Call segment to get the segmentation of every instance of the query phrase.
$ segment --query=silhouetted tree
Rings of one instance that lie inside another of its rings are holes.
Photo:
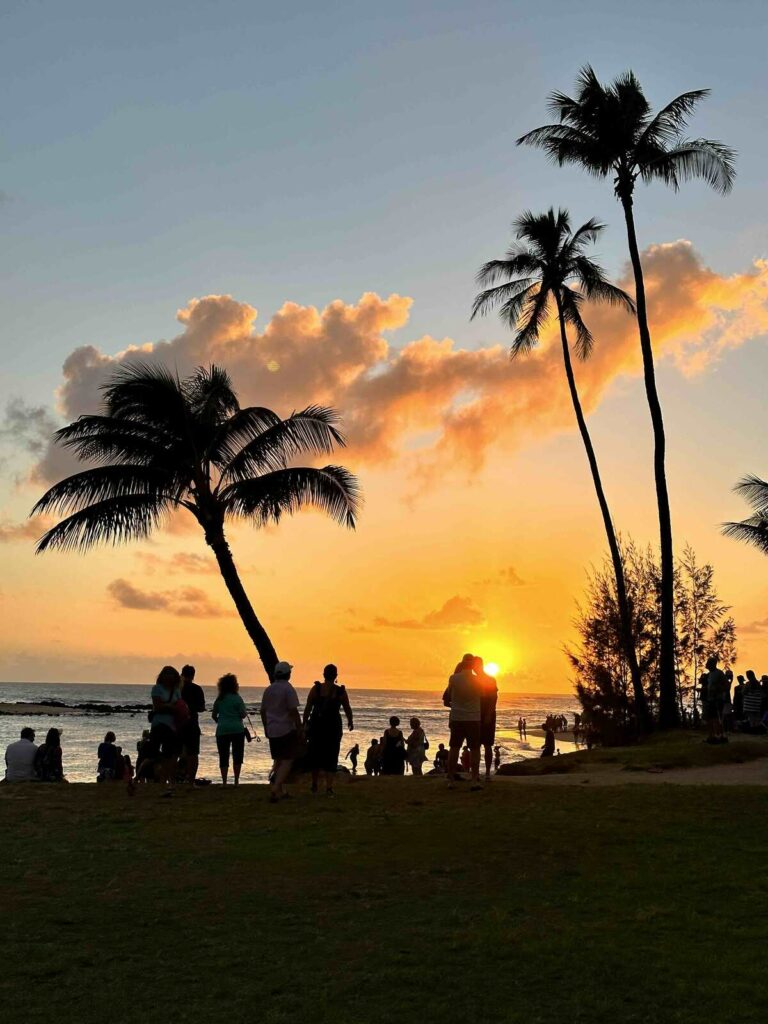
[[[98,543],[145,539],[175,509],[185,509],[196,518],[213,553],[238,612],[270,679],[278,657],[270,638],[254,612],[238,574],[224,531],[225,520],[240,517],[260,527],[307,506],[316,506],[342,524],[354,529],[359,500],[357,481],[344,467],[329,465],[322,468],[298,467],[288,464],[303,453],[326,454],[345,444],[334,410],[313,405],[284,419],[265,407],[241,408],[227,373],[219,367],[201,368],[183,381],[162,367],[137,361],[119,369],[103,387],[104,407],[100,415],[84,415],[57,432],[54,439],[92,467],[58,482],[36,503],[31,515],[54,512],[66,516],[38,542],[38,553],[51,548],[86,550]]]
[[[584,711],[597,729],[619,739],[623,738],[636,713],[629,683],[629,671],[624,651],[612,566],[607,558],[604,565],[589,572],[585,601],[579,605],[575,622],[579,643],[565,649],[575,673],[575,685]],[[686,545],[684,557],[675,567],[675,649],[679,684],[676,695],[682,713],[694,715],[696,704],[696,685],[701,667],[709,655],[716,654],[727,668],[736,658],[736,628],[727,608],[717,596],[712,565],[700,565],[691,547]],[[661,588],[660,566],[651,546],[641,549],[630,539],[622,548],[624,574],[633,617],[632,625],[643,686],[652,708],[659,702],[658,663],[660,655],[659,609]]]
[[[739,482],[734,489],[752,507],[752,516],[740,522],[730,522],[723,525],[723,533],[728,536],[755,546],[764,553],[768,554],[768,483],[756,476],[750,475]]]
[[[477,278],[479,284],[489,286],[475,298],[472,317],[498,308],[502,319],[515,333],[511,349],[512,358],[529,352],[535,347],[553,304],[557,315],[565,373],[578,427],[586,453],[605,529],[614,570],[623,641],[634,692],[634,703],[639,725],[645,730],[651,725],[636,656],[621,556],[594,449],[582,408],[574,374],[567,331],[569,325],[575,332],[575,350],[580,359],[587,359],[595,342],[581,315],[585,302],[606,302],[634,312],[632,300],[621,290],[608,282],[601,267],[585,254],[604,227],[592,218],[572,233],[568,212],[550,210],[544,214],[525,213],[513,224],[517,241],[508,249],[505,259],[488,261],[481,269]]]
[[[674,640],[674,562],[671,517],[665,469],[665,436],[662,412],[657,390],[652,343],[648,321],[643,272],[635,229],[633,206],[636,179],[646,182],[659,181],[677,190],[681,181],[700,177],[723,195],[731,189],[735,173],[733,150],[714,140],[682,138],[688,121],[698,103],[709,94],[707,89],[683,93],[654,114],[635,75],[630,70],[604,86],[589,65],[580,72],[574,97],[558,92],[551,94],[548,106],[559,122],[543,126],[523,135],[517,142],[542,148],[557,164],[574,163],[596,177],[613,177],[614,193],[622,204],[634,277],[637,314],[645,384],[654,435],[654,467],[660,531],[661,580],[660,724],[672,728],[679,720],[675,689]]]

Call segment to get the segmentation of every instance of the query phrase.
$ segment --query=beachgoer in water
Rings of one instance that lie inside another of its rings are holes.
[[[554,756],[555,752],[555,735],[552,728],[549,727],[545,729],[545,741],[543,746],[541,749],[541,756],[542,758]]]
[[[276,665],[272,681],[265,690],[262,699],[260,713],[265,734],[268,739],[273,760],[270,801],[275,803],[287,796],[284,788],[299,750],[303,726],[299,710],[299,698],[291,682],[292,665],[282,660]]]
[[[239,685],[236,675],[229,673],[222,676],[218,682],[218,695],[212,707],[212,718],[217,723],[216,732],[216,740],[222,784],[227,785],[231,751],[234,782],[235,786],[239,785],[239,779],[244,758],[245,736],[244,720],[247,712],[242,698],[239,693]]]
[[[412,730],[406,741],[406,756],[413,775],[421,776],[423,772],[423,765],[426,760],[426,751],[428,747],[428,742],[420,721],[417,717],[412,717],[409,724]]]
[[[118,773],[118,751],[115,745],[116,737],[114,731],[108,731],[105,735],[103,742],[99,744],[97,754],[98,758],[97,773],[97,782],[101,783],[107,781],[114,780],[120,777],[120,773]]]
[[[345,686],[337,683],[338,670],[335,665],[329,664],[324,669],[322,682],[315,682],[306,702],[303,719],[307,732],[308,758],[312,773],[312,792],[317,792],[319,777],[323,773],[327,795],[333,795],[333,784],[338,765],[340,747],[343,731],[341,717],[342,708],[345,714],[349,731],[353,730],[353,715]]]
[[[366,775],[375,776],[380,775],[381,765],[381,747],[377,736],[371,739],[370,745],[366,753],[366,758],[364,764]]]
[[[434,762],[434,767],[437,772],[442,774],[446,772],[449,758],[449,752],[445,747],[444,743],[439,743],[435,756]]]
[[[50,728],[47,733],[45,742],[38,747],[34,762],[35,772],[39,781],[46,782],[65,782],[63,771],[62,754],[60,731],[56,728]]]
[[[195,782],[199,765],[199,758],[201,739],[201,730],[199,722],[199,715],[205,712],[206,708],[204,690],[194,681],[196,673],[195,667],[191,665],[185,665],[181,671],[181,698],[186,704],[189,710],[189,717],[182,727],[180,739],[182,750],[186,760],[185,780],[191,783]]]
[[[474,661],[474,672],[480,682],[481,690],[481,743],[484,749],[485,771],[486,780],[490,778],[493,758],[493,747],[495,742],[496,724],[496,713],[498,698],[498,688],[496,679],[485,672],[483,659],[477,656]]]
[[[381,758],[381,775],[403,775],[405,770],[405,761],[406,751],[403,733],[399,728],[400,720],[398,716],[391,716],[389,727],[384,733],[381,742],[382,751]]]
[[[360,748],[358,744],[355,744],[348,752],[344,759],[350,760],[353,775],[357,775],[358,757],[359,759]]]
[[[481,748],[481,692],[480,681],[473,672],[475,660],[473,654],[466,654],[450,678],[443,696],[443,704],[449,708],[450,750],[448,766],[448,775],[451,782],[455,780],[461,746],[466,743],[471,753],[470,769],[472,774],[473,788],[479,788],[479,767]]]
[[[157,761],[162,781],[169,784],[174,780],[176,764],[180,751],[178,728],[178,717],[174,709],[180,698],[180,676],[177,670],[171,666],[165,666],[159,674],[151,692],[152,702],[150,739],[153,747],[153,760]]]
[[[21,728],[20,739],[8,745],[5,754],[5,781],[9,783],[34,781],[36,777],[34,765],[36,753],[38,748],[34,742],[35,738],[35,731],[30,727]]]
[[[527,740],[527,719],[523,717],[522,722],[522,730],[523,738]]]

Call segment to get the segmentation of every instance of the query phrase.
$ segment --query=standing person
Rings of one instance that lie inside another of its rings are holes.
[[[527,718],[524,717],[522,720],[522,728],[523,738],[527,740]]]
[[[35,755],[34,766],[38,780],[44,782],[64,782],[63,765],[60,732],[57,728],[52,728],[47,731],[45,742],[38,747]]]
[[[122,773],[118,773],[119,764],[118,749],[115,745],[116,735],[111,730],[106,733],[103,741],[98,747],[97,782],[104,782],[120,778]]]
[[[707,675],[707,699],[705,707],[705,711],[709,734],[707,739],[707,743],[723,743],[728,741],[723,733],[723,719],[724,697],[727,682],[725,674],[718,666],[718,657],[713,655],[706,661]]]
[[[761,686],[753,670],[746,670],[747,681],[745,687],[743,701],[743,710],[750,729],[754,729],[760,726],[761,720],[761,711],[762,697]]]
[[[486,780],[490,779],[493,760],[493,747],[495,743],[497,704],[498,700],[498,688],[496,679],[485,672],[483,658],[475,657],[473,666],[475,674],[480,681],[481,689],[481,743],[484,749],[485,771]]]
[[[381,758],[381,747],[378,738],[374,737],[370,740],[370,745],[366,753],[366,758],[364,764],[366,775],[376,776],[380,774]]]
[[[218,680],[218,695],[213,704],[212,717],[216,724],[216,741],[219,757],[220,771],[223,785],[227,785],[231,751],[234,781],[234,785],[238,786],[244,757],[245,737],[244,721],[247,711],[242,698],[239,693],[239,684],[236,676],[229,672]]]
[[[180,750],[178,731],[178,721],[174,709],[180,698],[180,675],[173,666],[165,666],[159,674],[151,692],[152,704],[150,738],[154,759],[159,761],[159,768],[162,781],[171,784],[175,777],[175,770]]]
[[[731,693],[734,677],[732,669],[728,669],[724,671],[725,681],[723,696],[722,718],[724,734],[732,731],[733,725],[733,707]]]
[[[8,745],[5,754],[5,762],[6,766],[5,777],[6,782],[19,782],[34,781],[36,777],[34,765],[37,748],[35,741],[35,731],[30,727],[21,728],[20,739]]]
[[[421,725],[420,720],[416,717],[412,717],[409,724],[412,731],[406,741],[407,751],[407,759],[413,774],[419,776],[423,775],[423,771],[422,766],[427,759],[426,754],[429,745],[424,730]]]
[[[269,742],[273,765],[270,802],[275,803],[287,796],[284,787],[298,752],[303,725],[298,709],[299,703],[298,695],[290,681],[292,666],[286,662],[282,661],[276,665],[273,680],[265,690],[261,701],[260,714],[265,734]]]
[[[341,710],[345,713],[349,730],[353,731],[353,716],[346,688],[337,683],[338,670],[334,664],[328,664],[323,671],[323,681],[314,683],[305,705],[303,719],[307,734],[309,762],[312,770],[312,793],[317,792],[319,776],[323,773],[327,795],[333,796],[333,781],[337,770],[342,733]]]
[[[181,732],[181,747],[186,760],[186,781],[194,784],[199,766],[199,758],[201,739],[201,730],[198,716],[206,711],[205,695],[201,686],[194,681],[196,673],[195,667],[191,665],[185,665],[181,671],[181,698],[186,704],[189,711],[189,717],[182,727]]]
[[[405,763],[406,751],[403,733],[399,728],[400,720],[398,716],[392,716],[389,721],[389,728],[384,732],[381,742],[381,775],[403,775],[405,770]]]
[[[740,723],[743,719],[744,715],[744,697],[745,681],[743,675],[737,675],[737,683],[733,690],[733,717],[736,723]]]
[[[450,708],[449,721],[450,732],[448,774],[450,783],[455,782],[461,748],[465,741],[470,751],[470,767],[474,789],[479,788],[479,769],[481,746],[481,693],[480,682],[473,672],[475,660],[473,655],[467,653],[450,678],[443,696],[443,704]]]
[[[359,758],[360,749],[359,744],[355,744],[348,752],[344,760],[349,759],[352,767],[352,774],[357,775],[358,756]]]

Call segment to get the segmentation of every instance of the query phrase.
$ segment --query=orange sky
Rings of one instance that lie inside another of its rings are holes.
[[[490,319],[484,348],[463,348],[459,323],[452,340],[408,335],[409,298],[366,294],[355,304],[332,302],[323,310],[288,303],[259,331],[254,307],[224,295],[192,300],[177,314],[182,330],[171,342],[144,345],[143,352],[186,371],[201,362],[218,361],[229,368],[244,403],[268,404],[283,414],[316,400],[339,407],[351,439],[340,460],[360,475],[366,502],[357,533],[349,533],[309,512],[259,535],[242,524],[231,528],[232,547],[253,603],[300,685],[311,683],[327,660],[335,660],[349,685],[437,688],[459,656],[470,649],[501,665],[501,689],[566,691],[570,684],[561,645],[570,638],[575,601],[582,591],[585,567],[601,558],[603,538],[585,461],[565,392],[557,347],[545,343],[537,354],[510,365],[506,352],[510,338]],[[233,667],[245,682],[262,683],[261,671],[195,523],[179,521],[147,544],[90,553],[34,555],[23,516],[45,483],[69,466],[61,455],[40,448],[41,419],[20,406],[17,415],[19,445],[3,462],[1,680],[146,682],[166,662],[196,661],[206,683]],[[719,536],[717,523],[747,514],[728,490],[745,471],[761,472],[762,431],[756,405],[767,367],[763,335],[768,329],[768,263],[756,262],[728,278],[705,266],[689,242],[652,246],[645,254],[654,334],[670,446],[669,469],[677,545],[688,539],[717,570],[721,596],[735,607],[742,655],[760,672],[768,578],[764,557]],[[593,360],[578,367],[578,377],[617,524],[640,541],[656,539],[647,410],[638,376],[639,359],[634,323],[618,311],[600,309],[589,318],[597,343]],[[95,408],[98,385],[120,355],[88,346],[75,350],[65,364],[57,415],[65,419]]]

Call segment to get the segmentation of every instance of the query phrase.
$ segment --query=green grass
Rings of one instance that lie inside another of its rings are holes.
[[[706,733],[702,732],[659,733],[634,746],[595,748],[591,751],[581,750],[548,758],[534,758],[503,766],[504,775],[531,776],[568,773],[609,766],[621,768],[628,771],[701,767],[713,765],[742,763],[768,756],[768,737],[731,736],[729,744],[709,745],[703,742]]]
[[[180,792],[166,801],[151,787],[129,800],[120,786],[0,787],[0,964],[0,1006],[16,1006],[24,1021],[91,1022],[317,1022],[382,1024],[396,1021],[601,1022],[751,1022],[759,1019],[763,997],[761,975],[744,967],[764,944],[764,909],[768,895],[768,791],[755,787],[524,787],[495,782],[484,793],[448,792],[441,780],[411,778],[342,784],[335,802],[306,794],[273,808],[261,787]]]

